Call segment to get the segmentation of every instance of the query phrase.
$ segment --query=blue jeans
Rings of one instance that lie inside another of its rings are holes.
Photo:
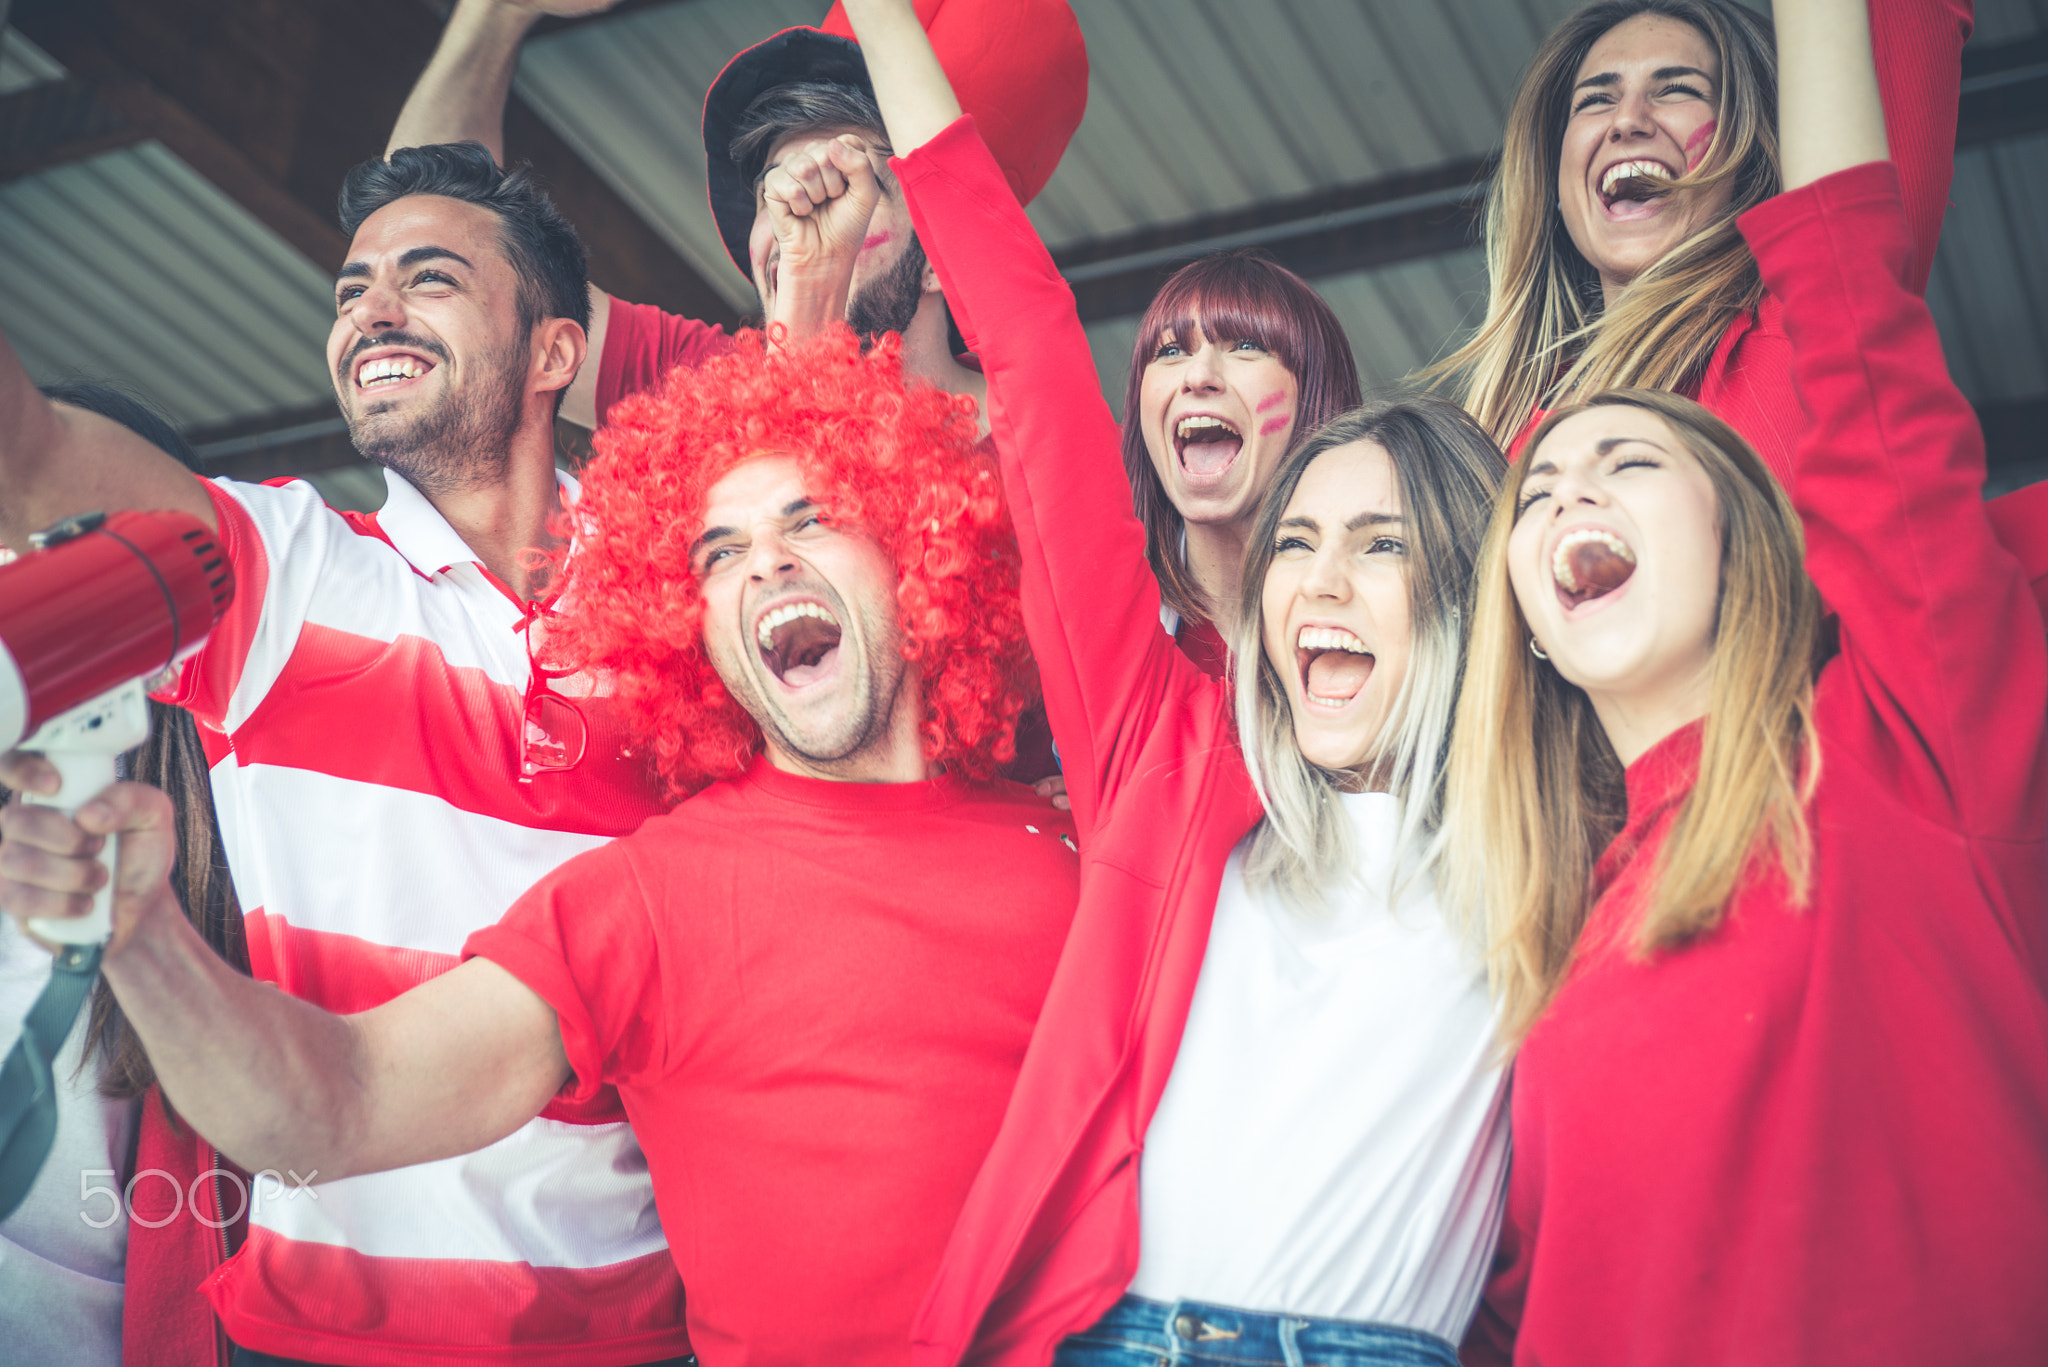
[[[294,1360],[254,1352],[237,1346],[234,1350],[232,1358],[232,1367],[317,1367],[317,1364],[307,1364]],[[648,1367],[697,1367],[697,1358],[693,1355],[665,1360]],[[432,1360],[424,1357],[423,1362]]]
[[[1054,1367],[1161,1367],[1215,1363],[1243,1367],[1459,1367],[1455,1346],[1435,1335],[1401,1326],[1246,1311],[1192,1301],[1161,1303],[1127,1294],[1090,1328],[1065,1338],[1055,1354]]]

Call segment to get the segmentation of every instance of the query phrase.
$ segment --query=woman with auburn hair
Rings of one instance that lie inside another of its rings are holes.
[[[1578,395],[1618,387],[1664,388],[1694,398],[1739,431],[1783,479],[1803,425],[1780,302],[1767,287],[1735,220],[1777,193],[1783,176],[1775,123],[1780,81],[1768,20],[1736,0],[1596,0],[1564,20],[1533,56],[1514,95],[1485,215],[1489,290],[1487,313],[1472,339],[1421,376],[1450,387],[1500,443],[1516,453],[1545,411]],[[1889,149],[1900,179],[1911,237],[1907,287],[1922,294],[1931,270],[1953,172],[1961,48],[1971,29],[1972,0],[1898,0],[1869,6]],[[2048,487],[1992,501],[2001,538],[2022,557],[2048,611]]]
[[[1480,948],[1437,907],[1443,755],[1461,666],[1463,600],[1486,513],[1504,468],[1497,449],[1457,405],[1430,397],[1385,399],[1331,419],[1295,446],[1251,505],[1230,613],[1231,679],[1211,679],[1154,627],[1161,600],[1147,565],[1148,538],[1117,465],[1118,428],[1095,394],[1091,355],[1070,293],[947,83],[906,0],[848,3],[886,120],[905,203],[985,366],[997,445],[1023,560],[1023,611],[1063,755],[1083,864],[1081,902],[1005,1120],[964,1209],[917,1330],[916,1360],[1145,1367],[1196,1342],[1221,1361],[1452,1365],[1489,1265],[1506,1168],[1505,1085]],[[1175,433],[1193,398],[1236,430],[1279,437],[1308,391],[1262,355],[1266,389],[1175,379],[1167,401],[1140,414],[1141,434]],[[1208,294],[1194,363],[1227,372],[1234,354],[1207,341],[1251,331]],[[1166,334],[1145,385],[1195,336],[1193,305],[1167,301],[1152,326]]]
[[[1256,510],[1288,450],[1311,431],[1362,402],[1355,361],[1341,324],[1326,302],[1301,277],[1254,250],[1217,253],[1184,266],[1163,285],[1139,321],[1125,393],[1122,457],[1163,604],[1162,622],[1191,659],[1212,676],[1224,675],[1240,579]]]
[[[1467,683],[1458,708],[1447,823],[1457,899],[1486,925],[1508,1038],[1519,1044],[1512,1111],[1516,1151],[1500,1262],[1466,1360],[1603,1364],[2035,1364],[2048,1332],[2039,1274],[2048,1252],[2048,656],[2020,566],[1997,542],[1981,502],[1982,440],[1968,405],[1947,380],[1935,327],[1914,288],[1910,226],[1886,149],[1861,0],[1775,0],[1787,76],[1782,122],[1788,187],[1739,223],[1782,315],[1808,414],[1788,497],[1748,441],[1694,401],[1655,390],[1596,391],[1544,419],[1500,496],[1481,560]],[[1823,596],[1839,619],[1838,646],[1819,629]]]

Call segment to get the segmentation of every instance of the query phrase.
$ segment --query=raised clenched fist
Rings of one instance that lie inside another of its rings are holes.
[[[762,194],[775,236],[777,291],[831,284],[843,289],[850,278],[881,191],[876,152],[855,133],[787,147],[763,176]]]

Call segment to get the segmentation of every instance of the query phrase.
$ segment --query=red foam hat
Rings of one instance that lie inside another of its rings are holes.
[[[972,116],[1021,202],[1032,200],[1052,175],[1086,109],[1088,70],[1085,43],[1067,0],[916,0],[916,9],[964,111]],[[732,160],[729,149],[740,117],[756,97],[775,86],[798,81],[824,81],[873,90],[842,6],[836,2],[821,27],[787,29],[741,52],[724,69],[707,93],[702,126],[711,207],[724,244],[735,265],[751,280],[749,237],[755,216],[753,183]]]

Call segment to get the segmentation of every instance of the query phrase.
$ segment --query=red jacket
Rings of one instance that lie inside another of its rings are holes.
[[[914,1361],[951,1364],[973,1347],[975,1360],[1045,1363],[1062,1336],[1091,1323],[1118,1298],[1136,1270],[1138,1208],[1137,1156],[1172,1065],[1200,967],[1226,859],[1261,813],[1233,737],[1226,686],[1198,670],[1160,628],[1159,601],[1120,458],[1120,429],[1105,403],[1070,293],[969,119],[959,121],[921,149],[895,161],[920,239],[943,280],[949,305],[989,377],[989,411],[1023,558],[1023,607],[1073,805],[1082,859],[1080,903],[999,1136],[972,1188],[914,1332]]]
[[[176,1184],[157,1180],[135,1182],[131,1188],[123,1313],[123,1362],[126,1367],[228,1367],[229,1347],[214,1312],[199,1288],[228,1255],[231,1234],[237,1243],[246,1224],[248,1184],[194,1130],[171,1119],[158,1087],[152,1086],[141,1101],[134,1173],[167,1173]]]
[[[1513,1361],[1595,1367],[1791,1367],[1810,1363],[2036,1365],[2048,1349],[2048,897],[2048,646],[2019,564],[1998,544],[1981,500],[1983,442],[1969,405],[1947,380],[1936,330],[1911,281],[1910,241],[1891,166],[1853,168],[1758,207],[1741,222],[1783,312],[1809,421],[1790,479],[1814,580],[1839,617],[1841,647],[1815,685],[1821,774],[1808,813],[1816,851],[1810,905],[1797,907],[1776,875],[1739,892],[1720,928],[1683,948],[1640,960],[1626,948],[1658,850],[1697,773],[1699,727],[1677,731],[1628,768],[1628,825],[1601,859],[1578,962],[1518,1055],[1512,1105],[1515,1151],[1500,1261],[1466,1359],[1497,1362],[1517,1321]]]

